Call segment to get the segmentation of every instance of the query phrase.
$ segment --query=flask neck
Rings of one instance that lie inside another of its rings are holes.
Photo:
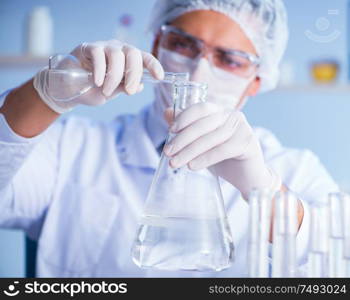
[[[206,102],[207,94],[207,88],[208,90],[207,84],[200,83],[187,81],[188,82],[175,82],[173,86],[173,96],[174,114],[174,118],[181,112],[192,105],[203,102]]]

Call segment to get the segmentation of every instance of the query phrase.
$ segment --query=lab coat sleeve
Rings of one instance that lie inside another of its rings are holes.
[[[45,209],[49,203],[55,181],[57,164],[56,146],[54,141],[58,131],[54,129],[33,138],[25,138],[18,135],[10,128],[3,114],[0,114],[0,220],[0,227],[7,228],[19,228],[28,231],[39,222],[43,216]],[[0,96],[0,107],[8,93],[8,91]]]

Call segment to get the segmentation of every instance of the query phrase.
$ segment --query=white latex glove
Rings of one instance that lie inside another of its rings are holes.
[[[214,166],[216,174],[232,184],[240,191],[243,197],[247,200],[252,189],[256,188],[261,189],[266,188],[275,191],[279,190],[281,186],[281,179],[266,166],[260,145],[245,117],[242,112],[224,108],[214,103],[207,102],[195,104],[178,114],[173,123],[172,122],[172,108],[167,109],[165,116],[168,122],[172,124],[169,130],[177,135],[165,146],[164,151],[167,156],[171,157],[170,161],[170,165],[175,168],[181,167],[186,165],[192,170],[197,170]]]
[[[83,43],[74,49],[71,54],[78,58],[83,68],[93,72],[94,83],[98,87],[90,89],[87,93],[67,102],[56,101],[49,96],[46,83],[48,69],[46,68],[40,71],[34,78],[34,86],[41,98],[50,108],[59,113],[63,113],[68,111],[78,104],[93,105],[98,105],[103,104],[109,99],[114,97],[121,92],[125,92],[130,95],[134,94],[142,90],[143,86],[140,82],[142,77],[144,68],[148,69],[155,78],[161,80],[164,76],[164,72],[162,67],[158,60],[151,54],[140,50],[128,44],[116,40],[102,41],[91,43]]]

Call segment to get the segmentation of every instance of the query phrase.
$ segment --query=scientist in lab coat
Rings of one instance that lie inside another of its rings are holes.
[[[84,68],[92,71],[96,86],[86,94],[67,102],[59,102],[52,98],[47,82],[48,70],[44,68],[31,80],[2,94],[0,104],[0,227],[5,228],[21,228],[31,238],[38,241],[37,276],[99,277],[144,276],[201,276],[240,277],[247,276],[248,196],[252,188],[289,189],[298,195],[297,260],[301,270],[307,261],[309,237],[309,204],[323,198],[329,192],[337,191],[337,187],[315,155],[307,150],[290,149],[283,147],[272,133],[262,128],[252,128],[240,110],[249,97],[274,88],[278,79],[278,67],[286,47],[288,34],[285,8],[280,0],[161,0],[156,2],[150,24],[155,36],[152,55],[116,40],[81,44],[72,51]],[[140,269],[132,261],[130,251],[144,202],[158,163],[170,123],[177,136],[163,148],[173,167],[187,166],[195,171],[214,165],[222,181],[222,189],[235,247],[235,260],[231,268],[218,273],[175,272]],[[155,87],[155,101],[136,115],[123,115],[108,123],[73,117],[56,121],[59,116],[79,105],[100,105],[123,92],[131,95],[142,90],[141,79],[143,68],[147,68],[156,79],[164,77],[164,71],[189,72],[191,80],[209,83],[208,102],[192,105],[172,120],[170,116],[171,96],[168,89],[160,84]]]

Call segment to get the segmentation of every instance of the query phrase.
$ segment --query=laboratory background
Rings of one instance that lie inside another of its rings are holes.
[[[243,110],[252,125],[265,127],[271,130],[286,147],[306,148],[316,153],[333,177],[343,190],[350,191],[350,116],[350,71],[348,59],[350,54],[350,0],[311,0],[307,1],[293,0],[284,0],[289,16],[290,38],[287,52],[281,66],[281,80],[277,90],[251,99]],[[151,33],[146,30],[149,15],[154,1],[123,0],[71,0],[0,0],[0,92],[16,86],[31,77],[38,70],[47,63],[48,53],[69,53],[74,47],[83,42],[116,38],[130,43],[144,50],[150,50],[153,38]],[[24,233],[14,230],[0,230],[0,277],[21,277],[26,275],[26,248]],[[138,112],[143,106],[153,100],[153,91],[151,86],[147,86],[143,92],[132,97],[122,95],[103,106],[95,108],[81,106],[70,113],[100,120],[111,120],[118,114]],[[36,49],[35,38],[40,27],[45,27],[46,40],[40,40],[45,49]],[[32,20],[39,14],[45,18]]]

